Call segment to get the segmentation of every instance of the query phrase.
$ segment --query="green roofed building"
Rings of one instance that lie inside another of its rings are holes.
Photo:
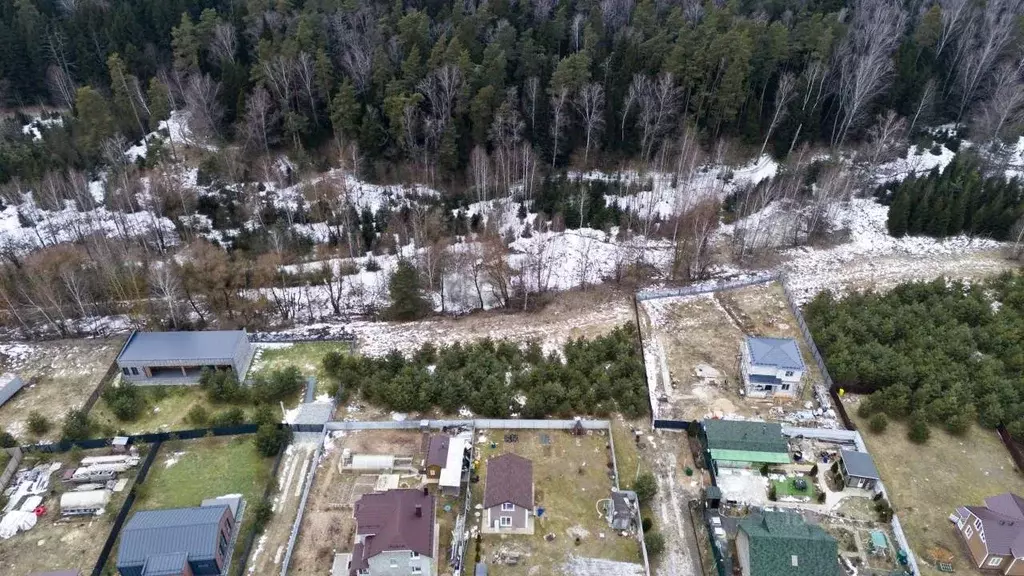
[[[745,421],[709,419],[702,422],[706,450],[717,467],[746,468],[755,467],[765,463],[774,464],[790,463],[788,444],[782,433],[781,424],[758,421]]]
[[[737,558],[743,576],[840,576],[837,541],[819,526],[807,524],[799,514],[792,512],[764,512],[761,518],[748,517],[740,521],[736,540]]]

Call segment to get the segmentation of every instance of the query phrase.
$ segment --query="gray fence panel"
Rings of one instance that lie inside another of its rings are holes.
[[[398,422],[390,421],[358,421],[328,422],[325,426],[328,431],[343,430],[400,430],[419,429],[425,427],[431,429],[454,426],[463,426],[481,429],[571,429],[578,423],[586,430],[610,430],[610,422],[606,420],[533,420],[501,419],[476,419],[474,420],[410,420]]]
[[[3,490],[14,475],[18,469],[23,457],[23,451],[18,447],[6,449],[5,450],[11,457],[2,473],[0,473],[0,490]]]
[[[642,291],[636,294],[637,300],[642,301],[673,297],[678,297],[694,295],[739,288],[771,282],[779,279],[779,273],[771,273],[746,279],[705,283],[670,289]]]

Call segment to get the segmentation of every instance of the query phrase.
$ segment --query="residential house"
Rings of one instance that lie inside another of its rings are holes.
[[[351,555],[348,559],[348,576],[433,576],[437,575],[436,554],[435,497],[426,490],[398,489],[384,492],[364,494],[355,504],[356,540]]]
[[[781,424],[758,421],[746,421],[709,419],[702,422],[702,433],[706,451],[716,467],[737,468],[755,468],[765,464],[786,464],[790,462],[788,442],[782,434]]]
[[[611,528],[618,531],[628,531],[634,528],[638,504],[638,499],[636,493],[632,491],[618,490],[613,489],[611,493],[611,497],[605,501],[605,512],[606,520]]]
[[[488,459],[486,467],[486,484],[483,497],[484,517],[483,533],[534,534],[533,510],[534,502],[534,486],[532,461],[511,452]]]
[[[794,397],[799,394],[801,381],[806,368],[797,342],[791,338],[778,338],[755,336],[747,336],[741,346],[740,370],[746,395],[752,397],[762,397],[781,396]]]
[[[880,476],[871,456],[864,452],[844,449],[840,451],[839,469],[845,485],[851,487],[872,490],[880,480]]]
[[[973,564],[982,570],[1009,576],[1024,576],[1024,498],[1011,492],[985,498],[984,506],[960,506],[951,518],[955,520],[959,535],[964,540]]]
[[[208,500],[200,507],[138,511],[128,520],[121,534],[117,558],[117,569],[120,576],[210,576],[223,574],[230,560],[232,540],[235,530],[235,514],[241,502],[238,498]]]
[[[197,384],[203,368],[218,369],[233,369],[240,380],[244,378],[252,361],[254,350],[244,330],[228,331],[133,332],[116,358],[122,379],[138,385],[182,385]]]
[[[451,437],[446,434],[434,434],[429,437],[425,466],[426,474],[429,479],[438,479],[441,471],[445,466],[447,459]]]
[[[806,523],[797,512],[763,512],[760,517],[748,516],[739,522],[736,540],[736,555],[743,576],[839,576],[841,572],[838,557],[838,542],[819,526]]]

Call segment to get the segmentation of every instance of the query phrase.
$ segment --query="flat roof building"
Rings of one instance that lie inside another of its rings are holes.
[[[203,368],[218,369],[234,369],[240,381],[244,378],[253,358],[254,350],[244,330],[227,331],[134,332],[133,332],[117,357],[117,362],[124,380],[140,385],[180,385],[197,384]]]

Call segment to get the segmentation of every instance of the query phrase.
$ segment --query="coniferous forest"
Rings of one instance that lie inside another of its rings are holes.
[[[975,421],[989,428],[1003,423],[1015,438],[1024,439],[1024,275],[1009,274],[987,281],[968,284],[941,278],[929,283],[906,283],[883,295],[874,292],[852,294],[840,300],[827,292],[820,294],[806,306],[805,315],[814,338],[837,385],[858,392],[873,392],[857,409],[862,418],[881,412],[892,418],[946,427],[952,433],[963,433]]]
[[[433,175],[459,178],[483,151],[513,156],[536,155],[527,162],[558,167],[577,157],[589,164],[601,158],[652,158],[662,152],[667,137],[684,125],[694,126],[706,144],[730,136],[783,156],[803,141],[836,145],[861,138],[885,109],[906,119],[910,130],[941,121],[968,123],[985,139],[1009,135],[1014,123],[1009,104],[1021,86],[1014,72],[1020,48],[1020,0],[995,0],[976,6],[967,0],[734,0],[727,2],[620,0],[447,2],[415,0],[402,2],[321,0],[0,0],[0,102],[13,106],[44,104],[73,110],[74,121],[39,148],[5,138],[0,149],[0,180],[35,178],[56,167],[91,168],[104,159],[104,141],[119,133],[130,143],[151,130],[175,108],[189,109],[192,128],[214,138],[243,144],[252,154],[281,148],[312,161],[323,147],[339,143],[356,145],[370,173],[387,174],[396,160]]]
[[[1022,231],[1015,226],[1024,214],[1024,188],[1018,178],[1008,179],[998,176],[984,177],[977,155],[960,153],[942,171],[934,170],[924,177],[906,179],[897,184],[880,188],[878,195],[890,205],[887,223],[889,233],[895,237],[907,235],[924,235],[940,237],[962,234],[987,237],[999,240],[1012,240]]]

